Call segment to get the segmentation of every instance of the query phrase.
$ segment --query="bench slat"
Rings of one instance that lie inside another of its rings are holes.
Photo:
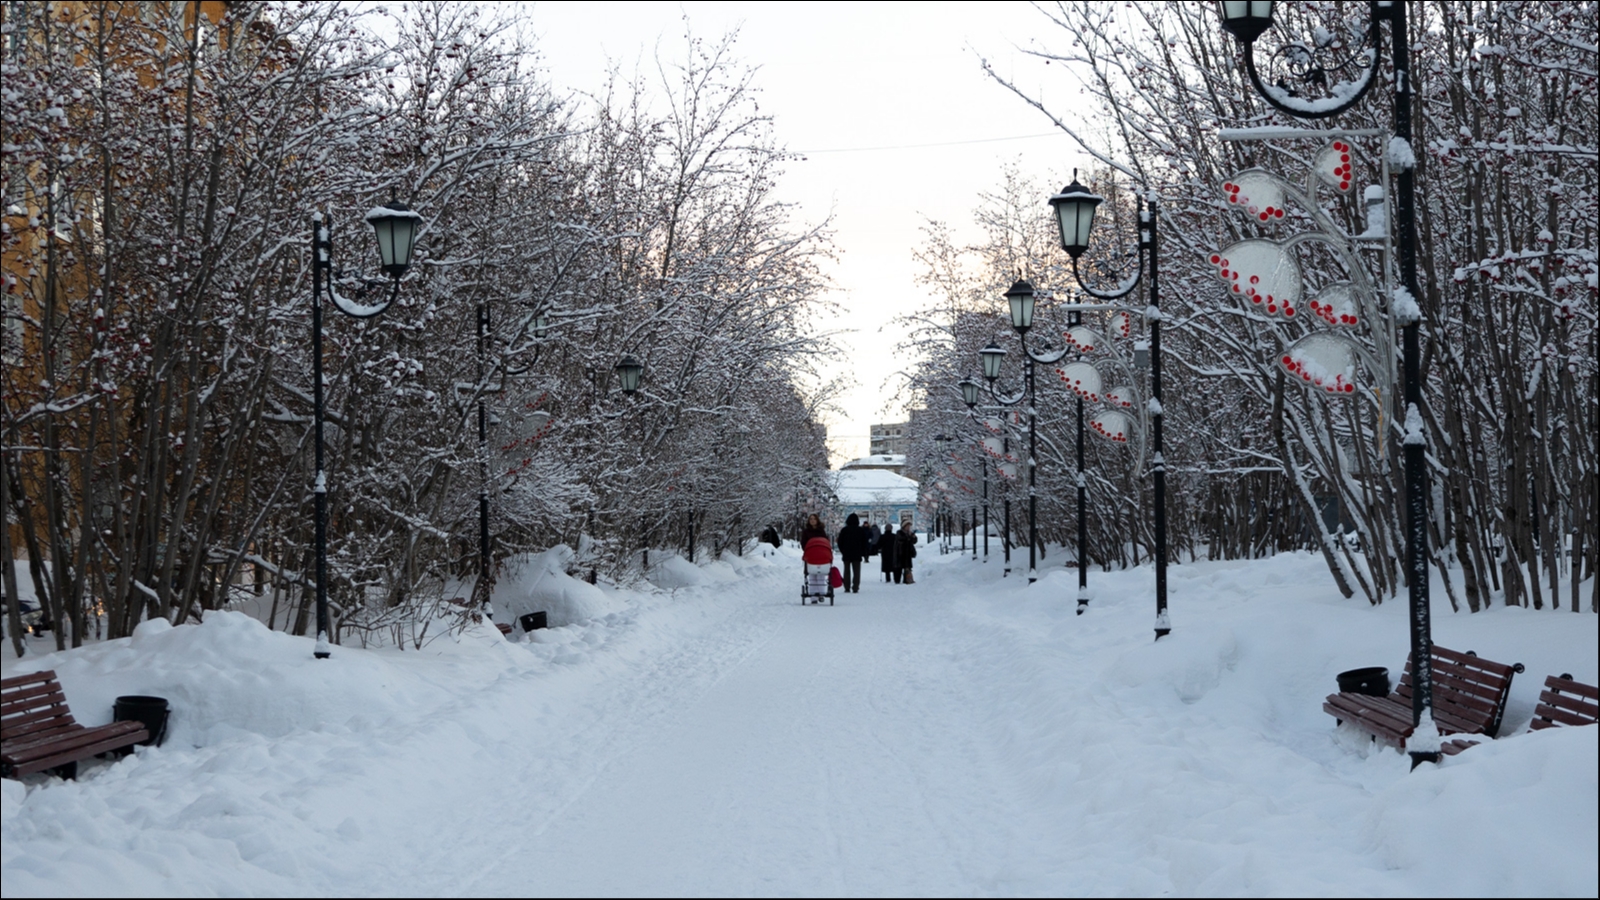
[[[6,742],[0,745],[1,750],[8,760],[26,760],[57,749],[67,749],[96,742],[108,738],[145,730],[143,724],[137,721],[123,721],[93,728],[80,728],[58,735],[41,738],[33,738]]]
[[[58,682],[49,684],[32,686],[4,694],[0,699],[0,717],[13,715],[39,706],[66,702]]]
[[[1563,710],[1579,717],[1584,717],[1593,722],[1600,717],[1600,704],[1577,697],[1573,697],[1551,690],[1544,690],[1540,696],[1540,705],[1546,705]]]
[[[149,732],[139,722],[120,722],[91,729],[85,729],[64,740],[38,742],[15,746],[7,746],[0,752],[0,756],[17,776],[46,770],[63,764],[80,760],[102,753],[133,745],[149,738]]]
[[[1572,679],[1555,676],[1548,676],[1546,682],[1546,686],[1566,694],[1572,694],[1589,699],[1591,701],[1600,702],[1600,687],[1586,684]]]
[[[0,739],[7,742],[43,732],[81,727],[69,714],[43,712],[30,715],[27,721],[18,723],[14,726],[9,722],[0,734]]]
[[[42,670],[42,671],[0,679],[0,690],[9,691],[15,687],[41,682],[56,681],[56,673],[52,670]]]

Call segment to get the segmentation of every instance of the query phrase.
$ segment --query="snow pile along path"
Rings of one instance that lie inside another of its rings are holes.
[[[571,607],[594,616],[510,645],[488,628],[410,652],[337,649],[333,660],[312,662],[309,641],[272,633],[240,614],[213,615],[203,626],[146,626],[132,639],[25,661],[6,672],[55,667],[85,722],[123,692],[168,695],[178,712],[168,744],[87,771],[81,781],[5,781],[0,866],[5,897],[70,894],[482,895],[661,894],[1458,894],[1595,896],[1599,728],[1523,733],[1544,675],[1562,671],[1596,682],[1594,616],[1503,609],[1472,616],[1435,612],[1437,642],[1529,668],[1515,683],[1503,738],[1411,775],[1406,757],[1336,728],[1320,707],[1339,670],[1377,663],[1398,674],[1407,651],[1403,602],[1375,608],[1337,598],[1318,559],[1298,554],[1248,563],[1198,563],[1171,568],[1174,634],[1155,644],[1151,571],[1090,575],[1096,598],[1087,616],[1075,616],[1076,574],[1053,568],[1034,586],[966,558],[920,553],[916,586],[869,582],[831,607],[800,606],[798,556],[787,550],[695,568],[677,558],[659,568],[667,590],[611,591]],[[562,575],[532,564],[522,583],[502,584],[496,601],[570,593]],[[1472,823],[1492,823],[1493,840],[1470,839]]]

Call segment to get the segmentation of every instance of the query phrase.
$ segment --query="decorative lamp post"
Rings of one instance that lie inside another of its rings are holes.
[[[1273,24],[1271,2],[1222,2],[1222,26],[1243,42],[1245,68],[1257,92],[1270,106],[1293,117],[1310,120],[1332,117],[1353,108],[1375,83],[1382,50],[1379,23],[1389,21],[1394,71],[1391,136],[1386,157],[1397,162],[1395,205],[1401,286],[1390,311],[1402,329],[1402,388],[1405,411],[1404,461],[1406,524],[1406,578],[1409,596],[1414,732],[1407,746],[1414,765],[1439,759],[1439,739],[1432,713],[1432,650],[1427,561],[1428,490],[1425,465],[1426,439],[1421,420],[1420,311],[1415,298],[1422,296],[1417,275],[1417,240],[1409,67],[1408,4],[1401,2],[1370,2],[1366,47],[1327,67],[1315,64],[1315,56],[1325,48],[1318,44],[1290,43],[1273,56],[1303,88],[1319,87],[1326,97],[1308,100],[1286,89],[1287,77],[1269,87],[1258,75],[1254,51],[1255,40]],[[1355,81],[1329,85],[1329,74],[1353,67],[1360,70]]]
[[[1024,355],[1024,385],[1018,393],[1003,397],[995,387],[1007,351],[992,342],[980,352],[984,376],[988,380],[991,397],[1001,406],[1014,406],[1026,400],[1029,419],[1028,483],[1029,515],[1029,584],[1037,582],[1037,420],[1035,364],[1051,365],[1063,358],[1071,349],[1066,347],[1058,351],[1035,352],[1027,346],[1026,337],[1032,326],[1036,297],[1032,284],[1020,278],[1004,293],[1009,305],[1012,326],[1017,332]]]
[[[1077,614],[1082,615],[1088,606],[1086,539],[1086,481],[1084,471],[1084,399],[1081,392],[1076,392],[1076,449],[1077,533],[1078,541],[1077,562],[1079,582]],[[1075,329],[1082,327],[1082,315],[1081,310],[1073,309],[1068,311],[1068,328]],[[1084,355],[1080,352],[1077,357],[1081,361]]]
[[[313,281],[312,323],[315,471],[313,490],[315,509],[314,528],[317,634],[313,657],[323,660],[331,656],[330,625],[327,601],[326,541],[327,537],[327,483],[324,454],[324,395],[322,357],[322,303],[324,296],[342,313],[357,318],[371,318],[384,312],[397,297],[400,279],[409,266],[421,218],[404,204],[393,202],[370,210],[365,217],[375,230],[382,269],[392,280],[388,298],[378,305],[361,305],[339,295],[333,286],[331,227],[321,212],[312,215],[312,259]]]
[[[1154,628],[1157,640],[1170,633],[1171,627],[1167,607],[1167,581],[1165,465],[1163,457],[1160,351],[1161,314],[1159,308],[1159,288],[1157,242],[1158,205],[1153,192],[1139,196],[1138,266],[1133,278],[1119,290],[1108,292],[1097,291],[1084,283],[1078,268],[1079,259],[1087,249],[1097,208],[1103,200],[1078,182],[1074,172],[1074,180],[1048,201],[1056,213],[1062,247],[1071,257],[1074,279],[1085,294],[1103,301],[1117,301],[1133,293],[1143,279],[1148,264],[1149,288],[1145,317],[1149,324],[1150,358],[1150,400],[1146,407],[1150,418],[1156,552],[1156,618]],[[1080,578],[1084,577],[1080,559]]]

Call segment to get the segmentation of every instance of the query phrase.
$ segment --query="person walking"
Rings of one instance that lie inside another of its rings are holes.
[[[858,516],[853,513],[847,516],[846,523],[838,534],[836,542],[843,560],[843,588],[846,593],[859,593],[860,587],[862,559],[867,555],[867,545],[870,534],[859,522]]]
[[[871,521],[870,512],[863,516],[862,523],[863,527],[867,529],[869,533],[869,539],[867,556],[870,557],[877,554],[881,535],[879,527]]]
[[[802,549],[810,539],[820,537],[827,540],[828,536],[818,513],[811,513],[802,529],[799,542]]]
[[[916,554],[917,537],[912,527],[912,520],[908,517],[902,519],[900,531],[896,534],[896,557],[899,570],[894,581],[899,583],[910,584],[914,583],[912,560]]]
[[[897,554],[897,546],[892,523],[887,523],[885,531],[880,539],[878,547],[881,569],[885,581],[898,583],[902,574],[896,562]]]

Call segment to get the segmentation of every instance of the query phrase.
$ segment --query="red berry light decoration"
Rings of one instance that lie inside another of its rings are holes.
[[[1275,241],[1253,239],[1240,242],[1208,257],[1233,295],[1255,307],[1273,315],[1294,318],[1297,314],[1303,290],[1302,276],[1294,257]]]
[[[1261,223],[1283,218],[1285,214],[1284,196],[1274,177],[1262,169],[1250,169],[1238,174],[1223,184],[1224,199],[1231,205],[1239,207]]]
[[[1126,413],[1114,410],[1097,413],[1089,421],[1089,426],[1093,432],[1109,440],[1119,443],[1126,443],[1134,430],[1133,419]]]
[[[1324,288],[1307,304],[1312,313],[1331,325],[1342,327],[1352,327],[1359,323],[1354,285],[1348,282],[1340,282]]]
[[[1352,147],[1346,140],[1336,139],[1318,152],[1313,162],[1313,168],[1320,180],[1331,188],[1342,193],[1348,193],[1353,186]]]
[[[1328,395],[1354,394],[1355,390],[1355,353],[1349,341],[1341,335],[1317,333],[1302,338],[1289,347],[1277,360],[1286,373],[1304,385]]]
[[[1057,370],[1058,375],[1067,386],[1086,400],[1097,403],[1103,393],[1103,383],[1099,370],[1088,362],[1075,362]]]

